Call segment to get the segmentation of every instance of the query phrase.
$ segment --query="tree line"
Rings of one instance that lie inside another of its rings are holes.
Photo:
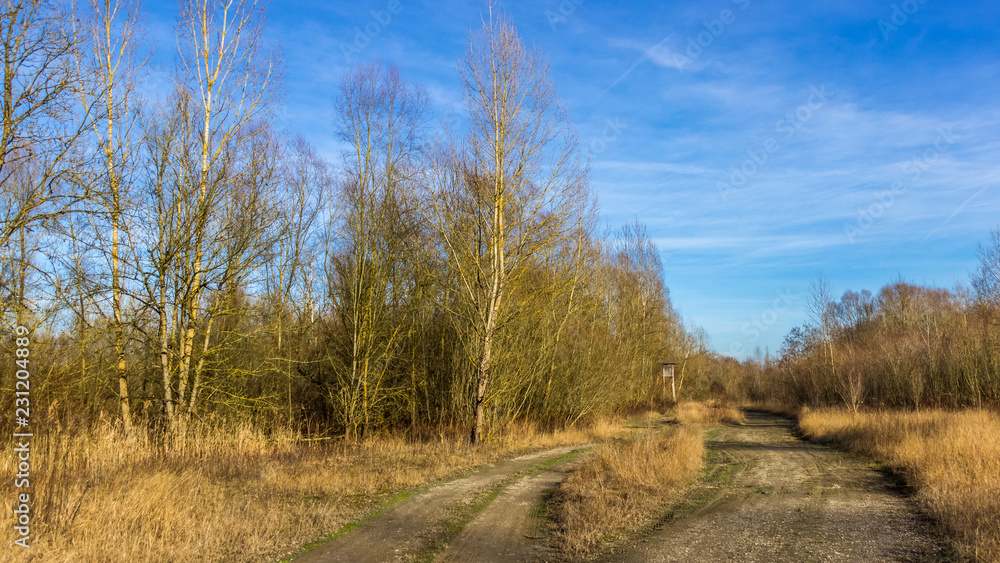
[[[756,402],[777,402],[789,405],[845,405],[854,410],[866,407],[887,407],[911,409],[933,406],[950,408],[995,406],[1000,404],[1000,230],[995,230],[980,248],[978,268],[971,275],[970,286],[950,290],[907,283],[901,279],[884,286],[878,293],[847,291],[838,299],[833,297],[830,282],[821,276],[813,282],[807,309],[811,322],[788,333],[778,358],[758,357],[743,363],[741,376],[732,379],[728,391]]]
[[[151,428],[170,436],[182,435],[193,421],[242,418],[358,439],[384,430],[468,427],[472,442],[480,442],[520,417],[566,425],[595,413],[620,412],[659,394],[658,357],[679,358],[682,389],[704,386],[714,361],[699,331],[688,329],[671,305],[658,250],[639,222],[603,233],[588,182],[588,164],[540,53],[527,47],[508,19],[491,16],[471,38],[457,66],[466,108],[462,127],[437,126],[428,95],[391,65],[373,61],[347,69],[331,102],[330,133],[344,150],[334,163],[276,121],[284,71],[276,49],[264,40],[264,4],[247,0],[180,0],[169,91],[150,96],[143,87],[152,69],[137,0],[93,0],[77,6],[53,0],[10,0],[0,15],[0,48],[5,53],[0,146],[0,314],[7,336],[17,325],[32,329],[34,397],[43,397],[50,416],[87,423],[112,415],[126,433]],[[1,366],[3,401],[12,399],[13,368]]]

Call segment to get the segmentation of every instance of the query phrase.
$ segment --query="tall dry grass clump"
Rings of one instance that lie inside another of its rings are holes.
[[[902,473],[910,484],[915,487],[917,496],[964,554],[976,561],[1000,561],[1000,414],[983,410],[973,410],[953,412],[934,410],[918,412],[867,412],[853,413],[843,409],[822,409],[802,412],[799,422],[803,432],[810,437],[834,442],[850,450],[872,456]]]
[[[655,514],[689,483],[695,478],[702,463],[705,450],[700,429],[683,427],[656,433],[644,433],[632,439],[600,445],[586,462],[557,489],[552,499],[553,517],[557,526],[552,543],[564,557],[575,560],[597,549],[608,535],[635,528]]]
[[[397,436],[379,436],[363,441],[311,441],[284,429],[263,430],[248,423],[192,426],[185,440],[166,444],[138,431],[129,439],[110,421],[87,428],[55,428],[32,443],[32,550],[5,550],[1,561],[22,561],[31,556],[62,561],[147,562],[174,561],[274,561],[378,508],[389,497],[522,453],[558,445],[583,443],[624,432],[621,419],[594,418],[588,425],[549,433],[530,423],[512,424],[504,434],[476,447],[469,446],[465,428],[438,431],[432,440],[415,440]],[[15,491],[12,480],[0,482],[0,509],[11,515]],[[0,474],[14,475],[13,456],[0,456]],[[0,531],[0,541],[13,545],[12,526]]]
[[[679,403],[675,410],[676,421],[685,424],[730,424],[741,425],[746,422],[744,415],[739,409],[728,403],[713,400],[706,402],[697,402],[691,401]]]

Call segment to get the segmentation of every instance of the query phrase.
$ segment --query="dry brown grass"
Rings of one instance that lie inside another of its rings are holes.
[[[678,428],[653,433],[647,432],[630,439],[598,446],[592,458],[586,462],[558,488],[552,499],[553,519],[558,525],[552,541],[560,554],[567,559],[575,560],[599,548],[609,534],[625,532],[640,526],[674,499],[694,478],[702,465],[704,446],[701,429],[683,426]]]
[[[742,412],[730,404],[715,401],[706,402],[683,402],[678,404],[675,410],[676,420],[683,424],[718,424],[722,423],[740,425],[746,422],[745,418]]]
[[[464,432],[453,432],[428,442],[382,436],[362,443],[306,443],[289,432],[266,434],[245,424],[224,430],[206,427],[196,428],[182,447],[160,447],[146,438],[126,440],[107,423],[87,431],[65,430],[36,438],[32,446],[32,544],[30,552],[4,550],[0,560],[24,560],[30,555],[44,555],[45,561],[271,561],[338,529],[377,507],[392,494],[407,491],[519,453],[560,445],[583,443],[622,433],[622,420],[596,419],[587,427],[553,433],[540,431],[528,423],[508,430],[506,436],[474,448],[467,445]],[[0,509],[11,515],[14,492],[12,480],[0,483]],[[13,455],[0,456],[0,474],[13,475]],[[9,524],[0,533],[0,540],[9,546],[15,537]]]
[[[814,411],[804,410],[800,417],[800,427],[809,437],[832,441],[850,450],[872,456],[900,472],[915,489],[918,497],[965,555],[976,561],[1000,561],[1000,416],[996,413],[980,410],[949,412],[937,410],[918,412],[863,412],[855,414],[843,409],[823,409]]]

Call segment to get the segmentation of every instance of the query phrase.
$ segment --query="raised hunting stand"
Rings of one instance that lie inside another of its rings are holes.
[[[670,381],[671,394],[674,402],[676,403],[676,389],[675,382],[674,367],[678,362],[674,360],[662,359],[658,361],[662,366],[662,373],[663,393],[665,396],[666,390],[666,381],[668,377]]]

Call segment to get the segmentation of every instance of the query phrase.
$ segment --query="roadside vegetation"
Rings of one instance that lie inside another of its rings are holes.
[[[878,293],[846,291],[838,300],[832,296],[829,282],[821,278],[813,282],[811,294],[806,304],[811,322],[788,333],[777,357],[760,355],[744,363],[729,381],[719,382],[731,395],[751,402],[810,406],[843,405],[852,410],[872,407],[907,409],[938,407],[949,409],[995,407],[1000,404],[1000,259],[988,258],[1000,254],[1000,233],[995,233],[989,250],[984,249],[979,271],[972,276],[972,288],[949,290],[896,281],[883,287]]]
[[[1000,416],[996,412],[981,410],[944,411],[936,409],[912,412],[886,411],[853,412],[842,408],[804,409],[799,418],[799,426],[807,437],[835,444],[848,450],[870,456],[905,477],[907,483],[914,488],[916,497],[961,552],[976,561],[992,562],[1000,560]]]
[[[475,447],[469,443],[466,428],[443,429],[434,439],[418,440],[386,434],[358,441],[303,442],[292,432],[263,433],[249,425],[234,426],[222,433],[218,426],[192,426],[184,448],[164,448],[146,441],[122,442],[114,428],[71,428],[37,442],[38,497],[34,506],[40,517],[31,532],[35,539],[30,553],[67,561],[273,561],[409,495],[415,489],[466,473],[486,464],[549,447],[602,441],[634,432],[623,427],[625,418],[596,417],[567,430],[543,431],[528,422],[510,427],[508,437],[492,439]],[[1,457],[0,472],[15,473],[11,460]],[[18,560],[19,552],[8,550],[7,555]]]
[[[598,550],[614,539],[636,530],[658,515],[685,490],[697,476],[703,462],[704,444],[701,429],[682,426],[598,446],[593,455],[556,490],[551,500],[553,513],[551,517],[556,524],[551,544],[565,560],[578,560]]]
[[[674,410],[676,421],[682,424],[701,424],[705,425],[720,424],[729,424],[740,425],[746,422],[744,415],[737,407],[730,403],[716,400],[708,401],[686,401],[679,403]]]
[[[677,425],[641,433],[623,440],[614,440],[598,446],[593,455],[554,492],[550,501],[551,510],[550,517],[555,525],[551,543],[558,557],[570,561],[582,559],[599,552],[603,548],[638,531],[663,514],[666,508],[678,501],[682,494],[696,480],[703,465],[705,453],[704,428],[722,424],[743,424],[745,420],[741,412],[734,406],[716,401],[702,402],[685,401],[669,411]]]

